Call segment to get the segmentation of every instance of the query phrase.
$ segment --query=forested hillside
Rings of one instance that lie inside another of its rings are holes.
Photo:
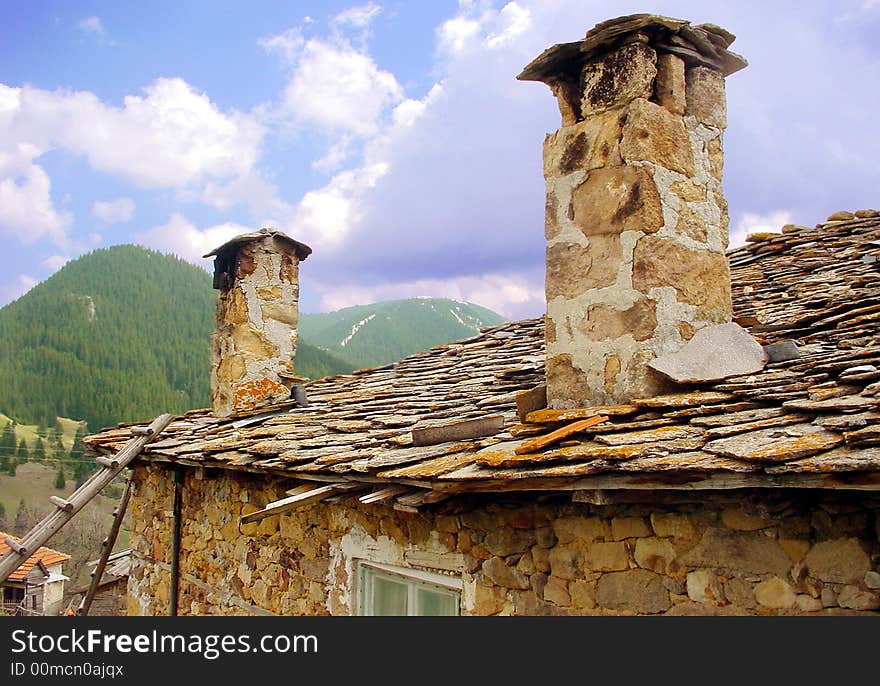
[[[179,412],[209,405],[209,337],[212,330],[216,293],[211,287],[210,276],[203,270],[177,258],[135,246],[125,245],[96,250],[64,266],[61,270],[0,311],[0,410],[22,423],[53,426],[57,416],[85,419],[92,430],[124,420],[142,419],[163,412]],[[300,341],[297,372],[312,377],[349,370],[352,366]]]
[[[123,421],[149,418],[163,412],[176,413],[209,405],[209,340],[213,322],[216,293],[211,287],[211,277],[203,270],[180,259],[136,246],[124,245],[94,251],[71,262],[23,296],[0,310],[0,410],[18,423],[52,428],[58,416],[86,420],[91,431]],[[480,327],[502,322],[502,317],[480,306],[444,299],[420,298],[353,307],[326,314],[302,315],[295,366],[298,374],[311,378],[346,372],[354,368],[388,363],[432,346],[475,335]]]
[[[501,324],[505,319],[492,311],[477,305],[441,298],[415,298],[404,300],[386,301],[369,305],[351,307],[328,313],[302,315],[300,319],[300,333],[312,343],[361,367],[380,365],[396,361],[408,355],[441,344],[475,335],[481,327]]]

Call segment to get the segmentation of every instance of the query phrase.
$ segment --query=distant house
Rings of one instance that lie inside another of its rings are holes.
[[[519,78],[546,82],[558,99],[563,126],[544,141],[547,315],[505,324],[387,365],[294,385],[299,264],[312,250],[274,230],[240,236],[216,250],[214,286],[220,290],[212,349],[212,407],[176,417],[132,464],[130,614],[375,615],[648,615],[875,614],[880,603],[880,211],[837,212],[815,227],[786,225],[781,232],[751,235],[746,246],[727,252],[729,215],[721,183],[726,77],[746,64],[727,48],[735,38],[722,28],[644,14],[601,23],[578,42],[555,45],[530,64]],[[99,455],[111,456],[146,427],[128,424],[85,439]]]
[[[65,582],[69,579],[62,572],[62,565],[71,559],[70,555],[42,546],[22,564],[0,587],[2,594],[2,609],[9,614],[34,615],[59,615],[62,609]],[[9,547],[4,541],[7,534],[0,532],[0,558],[9,552]]]
[[[131,550],[124,550],[110,555],[88,613],[89,616],[114,616],[126,614],[126,597],[131,555]],[[77,608],[88,588],[88,585],[76,590],[77,596],[70,605]],[[87,563],[93,574],[99,560],[92,560]]]

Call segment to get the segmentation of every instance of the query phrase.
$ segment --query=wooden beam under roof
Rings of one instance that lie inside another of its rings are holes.
[[[349,483],[336,483],[299,489],[295,489],[296,494],[270,503],[260,510],[241,517],[239,521],[240,525],[257,522],[267,517],[285,513],[325,499],[336,494],[365,488],[364,484],[348,482]]]

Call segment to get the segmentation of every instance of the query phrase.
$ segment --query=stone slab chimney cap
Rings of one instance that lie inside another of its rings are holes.
[[[584,63],[595,57],[612,49],[631,36],[642,33],[657,50],[677,55],[682,58],[688,66],[702,66],[711,68],[727,76],[746,67],[748,63],[743,57],[727,49],[736,38],[733,34],[714,24],[692,25],[687,21],[649,14],[634,14],[601,22],[587,32],[584,40],[553,45],[533,61],[517,76],[517,80],[551,82],[563,78],[574,78],[578,76]]]
[[[238,249],[243,245],[270,237],[288,244],[292,247],[296,254],[297,258],[301,261],[305,259],[312,253],[312,249],[308,246],[300,242],[293,239],[277,229],[269,228],[263,228],[256,232],[238,235],[202,257],[206,258],[216,256]]]

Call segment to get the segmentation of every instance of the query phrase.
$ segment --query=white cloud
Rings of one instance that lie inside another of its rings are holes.
[[[197,92],[181,78],[161,78],[145,88],[142,96],[125,96],[122,107],[109,106],[87,91],[48,91],[27,86],[0,93],[0,141],[27,143],[43,152],[55,146],[86,156],[94,169],[120,175],[145,188],[175,188],[200,183],[206,179],[231,177],[249,172],[257,160],[264,130],[254,117],[234,111],[224,113],[204,94]],[[2,116],[2,99],[16,101],[11,115]]]
[[[544,298],[543,285],[530,282],[519,275],[495,273],[476,275],[466,275],[448,279],[434,279],[430,278],[401,282],[394,282],[371,285],[354,284],[333,286],[324,292],[321,298],[322,312],[357,305],[361,305],[389,299],[413,298],[421,296],[442,297],[479,304],[506,316],[514,316],[522,310],[539,310],[543,308]]]
[[[439,39],[439,47],[442,52],[455,55],[461,53],[479,36],[480,24],[478,20],[465,16],[456,16],[442,24],[438,31]]]
[[[81,30],[85,32],[101,36],[105,35],[105,30],[99,16],[90,16],[79,21],[78,25]]]
[[[258,38],[258,43],[266,52],[279,55],[284,62],[289,64],[293,62],[305,42],[303,37],[302,28],[298,26],[287,29],[280,34]]]
[[[765,232],[780,232],[783,225],[791,223],[793,214],[790,210],[776,210],[763,214],[747,212],[743,213],[738,220],[735,227],[730,236],[730,247],[736,247],[743,245],[747,236],[754,233]]]
[[[196,226],[180,213],[174,212],[166,224],[158,226],[145,233],[138,234],[135,239],[140,245],[164,252],[174,254],[196,265],[207,267],[209,260],[203,259],[203,255],[218,247],[237,235],[250,232],[252,228],[233,223],[224,223],[201,229]]]
[[[488,48],[499,48],[516,39],[529,29],[531,25],[531,12],[527,9],[522,7],[515,2],[510,2],[502,8],[497,17],[498,28],[487,36],[485,43]]]
[[[64,245],[73,218],[71,212],[55,210],[51,196],[51,182],[44,169],[32,161],[39,153],[39,149],[27,143],[21,143],[5,146],[0,136],[0,235],[14,236],[23,243],[28,244],[46,238],[59,245]],[[2,127],[2,85],[0,85],[0,131]]]
[[[49,270],[50,272],[54,272],[58,270],[71,259],[70,257],[65,255],[52,255],[41,262],[42,266]]]
[[[130,198],[123,197],[108,201],[94,201],[91,212],[94,217],[107,224],[116,223],[122,223],[130,221],[134,213],[135,208],[135,204]]]
[[[369,192],[388,170],[385,164],[377,164],[339,173],[324,187],[306,193],[295,210],[290,222],[292,229],[300,239],[330,249],[337,247],[344,241],[350,229],[360,218],[360,208],[356,201],[357,197]]]
[[[370,56],[343,44],[335,44],[313,39],[306,42],[285,90],[281,107],[282,115],[294,125],[314,126],[329,133],[346,132],[361,136],[376,135],[384,113],[403,99],[403,90],[392,73],[379,68]]]
[[[381,7],[377,3],[370,2],[363,5],[350,7],[340,12],[332,19],[332,23],[339,25],[347,24],[359,28],[363,28],[369,25],[372,21],[381,11]]]

